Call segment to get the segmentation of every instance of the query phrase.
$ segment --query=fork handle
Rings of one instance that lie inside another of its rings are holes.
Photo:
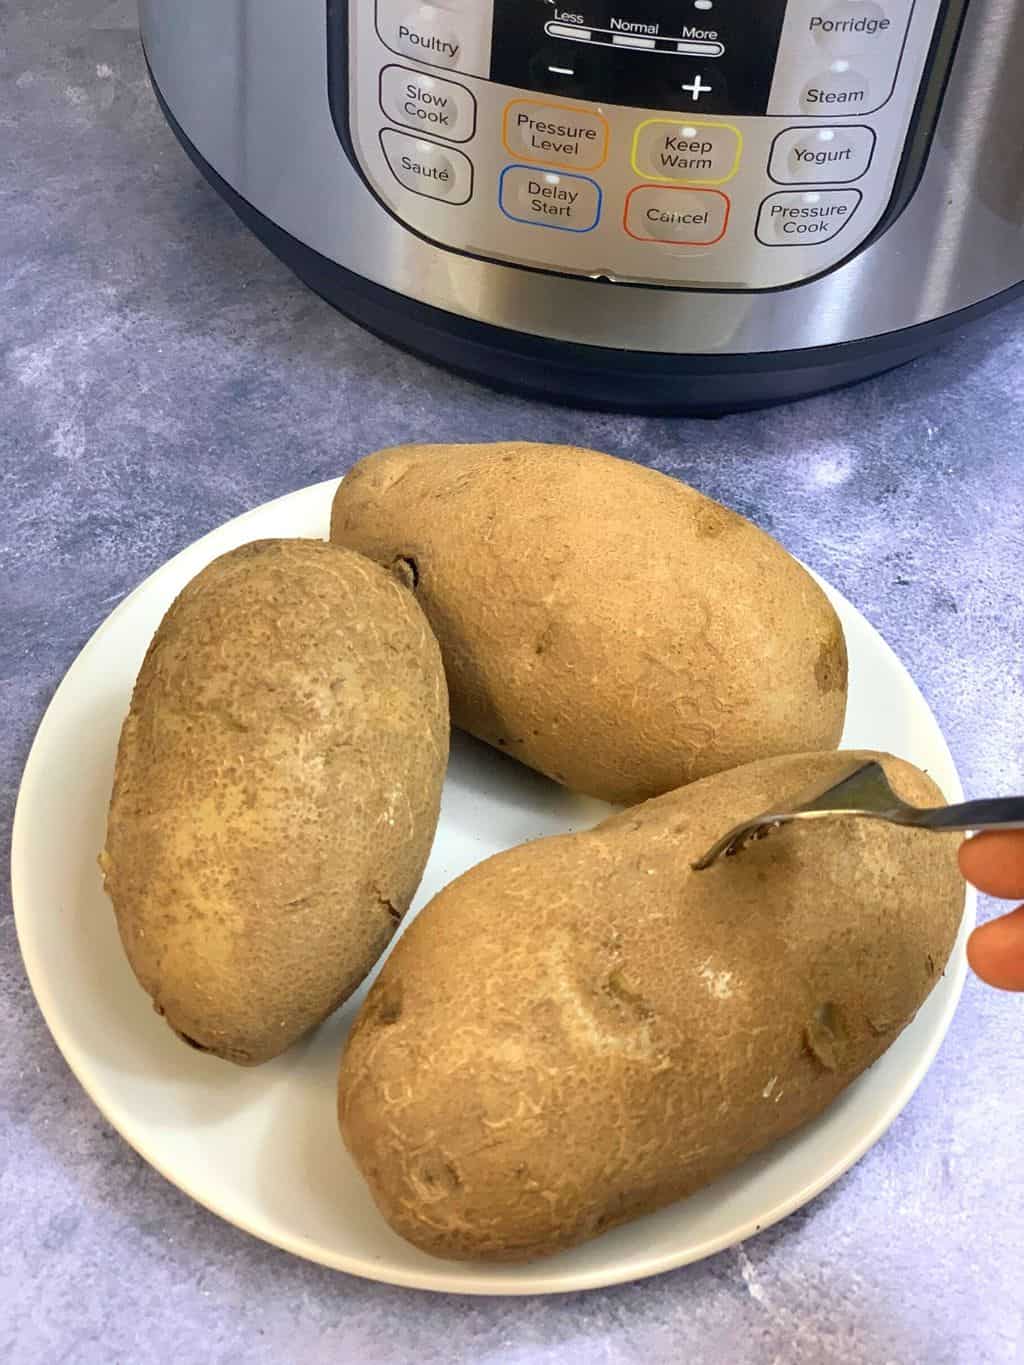
[[[982,799],[933,809],[922,810],[914,814],[912,821],[914,825],[934,830],[963,831],[984,831],[1000,829],[1024,829],[1024,796],[1013,796]]]

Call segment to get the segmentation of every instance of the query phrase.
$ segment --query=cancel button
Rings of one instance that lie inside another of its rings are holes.
[[[671,244],[694,245],[713,245],[724,237],[727,229],[730,207],[729,197],[718,191],[662,186],[639,186],[630,193],[627,200],[625,223],[627,232],[636,239]]]

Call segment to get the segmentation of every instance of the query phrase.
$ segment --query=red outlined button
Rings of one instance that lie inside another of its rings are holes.
[[[727,195],[717,190],[670,185],[639,185],[627,195],[624,218],[624,230],[636,240],[679,246],[711,246],[722,240],[727,232],[732,202]]]

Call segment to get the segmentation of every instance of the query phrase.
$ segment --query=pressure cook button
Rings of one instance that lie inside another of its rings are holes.
[[[738,129],[726,123],[693,121],[677,118],[648,120],[637,128],[633,144],[632,163],[637,175],[661,180],[694,183],[721,184],[733,178],[739,167],[743,139]]]
[[[813,126],[787,129],[777,135],[772,148],[769,173],[776,182],[786,184],[849,183],[862,177],[869,167],[877,138],[872,128],[856,126],[840,126],[830,127]]]
[[[470,141],[475,131],[477,106],[474,95],[463,85],[399,66],[388,66],[382,71],[380,81],[380,101],[383,112],[390,121],[458,142]]]
[[[872,109],[872,94],[871,85],[867,77],[851,68],[849,63],[844,60],[836,60],[827,70],[814,77],[804,86],[800,99],[801,110],[808,114],[834,117],[838,114]]]
[[[418,194],[455,205],[465,204],[471,198],[473,186],[473,165],[464,154],[454,148],[441,146],[392,129],[384,129],[380,135],[382,148],[389,166],[396,179],[406,188]]]
[[[660,185],[656,186],[640,186],[631,191],[626,202],[625,227],[630,236],[642,241],[694,246],[714,245],[726,235],[730,212],[730,199],[717,190],[702,190]]]
[[[507,217],[524,223],[572,232],[583,233],[593,230],[601,216],[602,192],[598,184],[588,177],[543,171],[532,167],[510,166],[502,174],[500,184],[500,207]]]
[[[879,52],[895,43],[901,44],[906,23],[895,24],[882,8],[871,0],[839,0],[831,5],[814,6],[808,16],[808,32],[818,47],[827,52],[847,55],[865,52]]]
[[[510,154],[517,158],[566,169],[594,170],[602,166],[607,158],[609,131],[608,122],[603,116],[568,106],[525,100],[513,100],[505,108],[503,141]]]
[[[831,240],[839,234],[853,216],[862,199],[861,191],[854,189],[779,193],[770,196],[761,204],[756,231],[758,240],[764,245],[774,247],[815,245]]]

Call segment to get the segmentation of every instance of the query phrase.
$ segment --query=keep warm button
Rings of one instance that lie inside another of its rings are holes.
[[[625,227],[629,235],[639,240],[669,244],[706,246],[715,244],[726,235],[730,210],[730,199],[720,191],[664,186],[639,186],[630,193],[626,201]]]

